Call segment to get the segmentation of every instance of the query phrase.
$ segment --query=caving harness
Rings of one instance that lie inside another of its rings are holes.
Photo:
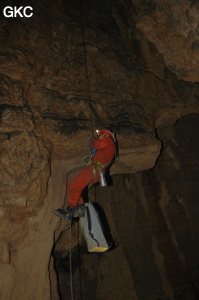
[[[91,148],[91,153],[89,156],[85,157],[82,160],[85,165],[90,166],[93,172],[94,180],[96,177],[97,171],[100,177],[100,183],[101,187],[107,186],[106,180],[104,174],[105,167],[115,161],[117,157],[116,150],[115,148],[115,155],[113,160],[104,165],[100,162],[99,161],[95,162],[92,161],[96,149],[92,147]],[[114,142],[114,143],[116,142],[115,138],[114,133],[111,133],[112,132],[108,130],[104,130],[102,131],[96,130],[99,136],[100,132],[102,134],[110,135],[110,132]],[[93,184],[91,183],[89,187]]]
[[[93,179],[95,179],[98,171],[100,178],[100,185],[103,186],[107,186],[107,185],[104,175],[104,170],[105,166],[111,163],[111,162],[105,165],[104,165],[98,161],[96,162],[92,162],[93,155],[92,155],[85,157],[82,159],[83,163],[91,168],[93,173]],[[92,183],[88,186],[90,187],[92,184]]]
[[[104,174],[103,169],[104,171],[105,165],[103,165],[98,161],[96,162],[91,162],[89,165],[91,168],[93,172],[94,178],[95,180],[96,176],[96,170],[99,174],[100,178],[100,183],[101,187],[106,186],[107,186],[107,184]]]

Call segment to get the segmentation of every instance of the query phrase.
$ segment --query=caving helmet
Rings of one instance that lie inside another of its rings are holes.
[[[96,132],[98,136],[105,135],[107,135],[113,138],[114,140],[114,134],[111,130],[107,129],[99,130],[97,128]]]

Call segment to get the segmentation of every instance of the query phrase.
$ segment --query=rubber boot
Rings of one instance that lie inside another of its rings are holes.
[[[85,216],[85,209],[84,204],[79,204],[75,209],[74,214],[73,212],[73,216],[74,218],[81,217]]]
[[[73,208],[68,206],[66,209],[66,210],[61,209],[53,210],[53,212],[56,216],[68,219],[71,221],[73,219],[73,215],[76,209],[77,208]]]

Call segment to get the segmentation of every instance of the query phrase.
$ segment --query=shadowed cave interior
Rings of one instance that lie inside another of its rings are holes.
[[[102,209],[102,222],[107,239],[112,245],[109,251],[104,253],[88,253],[86,244],[81,235],[81,230],[78,226],[78,222],[73,223],[73,230],[77,243],[71,250],[73,291],[75,299],[108,299],[112,297],[116,299],[198,299],[199,289],[198,276],[199,272],[198,263],[198,195],[199,191],[198,184],[199,175],[198,168],[198,138],[199,114],[191,114],[182,118],[172,127],[160,129],[156,132],[163,145],[161,153],[154,168],[134,174],[113,175],[112,185],[108,187],[96,186],[93,190],[92,200],[96,206]],[[69,230],[66,230],[61,236],[53,251],[59,284],[60,298],[65,299],[69,296],[70,286],[70,255],[65,245],[69,238]],[[133,298],[134,292],[137,298]]]

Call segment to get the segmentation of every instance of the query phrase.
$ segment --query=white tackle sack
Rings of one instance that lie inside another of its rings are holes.
[[[84,236],[85,239],[87,243],[87,247],[89,252],[104,252],[108,250],[109,246],[104,236],[102,226],[100,221],[99,216],[92,203],[85,203],[85,216],[80,218],[80,223]]]

